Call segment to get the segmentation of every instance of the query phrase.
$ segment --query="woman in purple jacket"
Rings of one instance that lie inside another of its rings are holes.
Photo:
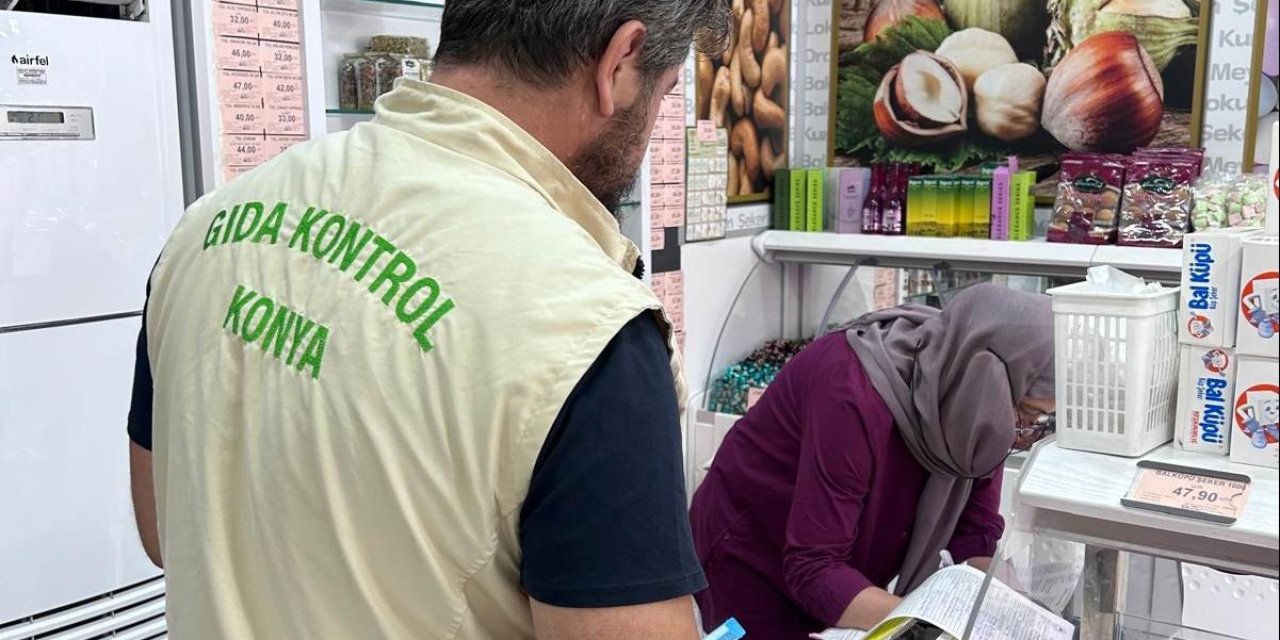
[[[867,629],[875,625],[908,593],[938,568],[942,550],[985,569],[1005,526],[998,512],[1003,462],[1017,436],[1029,436],[1054,408],[1052,312],[1048,298],[981,284],[960,293],[944,311],[908,306],[866,315],[845,330],[821,337],[787,364],[759,401],[728,433],[693,501],[691,515],[696,547],[710,586],[696,597],[708,630],[730,617],[737,617],[753,639],[797,640],[830,626]],[[897,576],[894,592],[885,590]]]

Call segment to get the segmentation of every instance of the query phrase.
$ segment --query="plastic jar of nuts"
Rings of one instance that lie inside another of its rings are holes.
[[[360,108],[360,72],[367,58],[361,54],[345,54],[339,69],[339,108],[343,110],[355,110]]]
[[[428,39],[423,37],[396,35],[377,35],[370,38],[368,52],[385,53],[393,53],[421,59],[430,58],[430,51]]]

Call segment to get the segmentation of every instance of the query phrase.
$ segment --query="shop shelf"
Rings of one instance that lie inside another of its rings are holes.
[[[1274,578],[1280,573],[1278,550],[1278,470],[1230,463],[1226,458],[1179,451],[1168,444],[1139,459],[1064,449],[1051,442],[1037,448],[1024,470],[1019,488],[1019,527],[1099,546],[1195,563],[1227,570]],[[1189,467],[1225,471],[1250,476],[1252,489],[1240,518],[1231,526],[1124,507],[1121,502],[1131,488],[1139,460],[1149,460]]]
[[[981,239],[767,231],[754,238],[756,253],[767,260],[788,263],[932,269],[943,268],[952,270],[1050,277],[1082,278],[1089,267],[1102,264],[1110,264],[1136,275],[1156,280],[1174,282],[1179,279],[1181,256],[1180,250],[1048,243],[1041,241],[998,241]]]
[[[372,117],[374,114],[374,110],[347,109],[331,108],[326,109],[326,115],[333,117],[341,117],[364,118]]]
[[[321,0],[322,10],[350,13],[370,14],[387,17],[418,19],[431,19],[438,20],[445,3],[441,0]]]

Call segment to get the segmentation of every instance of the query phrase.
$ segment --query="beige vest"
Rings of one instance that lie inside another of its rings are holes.
[[[638,252],[618,231],[614,219],[549,151],[496,111],[464,95],[426,83],[408,81],[379,101],[374,121],[300,146],[193,204],[170,239],[153,276],[147,323],[155,393],[155,472],[171,631],[174,638],[379,638],[516,640],[532,636],[528,600],[519,587],[518,519],[533,467],[547,432],[573,387],[619,329],[638,314],[660,308],[655,296],[631,274]],[[679,394],[684,395],[678,356],[672,356]]]

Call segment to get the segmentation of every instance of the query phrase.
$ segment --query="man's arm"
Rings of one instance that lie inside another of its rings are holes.
[[[158,531],[158,522],[152,468],[152,431],[153,381],[149,359],[147,337],[146,314],[144,306],[143,320],[136,345],[135,368],[131,399],[131,405],[127,420],[127,430],[130,441],[129,449],[131,493],[137,529],[145,552],[156,566],[163,568]],[[150,286],[148,282],[147,293],[149,297]]]
[[[699,636],[696,627],[692,599],[688,596],[659,602],[632,606],[606,608],[578,609],[557,607],[532,600],[535,633],[538,640],[595,640],[599,638],[626,638],[630,640],[696,640]]]
[[[160,548],[152,469],[152,452],[130,441],[129,449],[131,490],[136,525],[146,554],[157,567],[164,568]]]
[[[706,587],[692,542],[685,494],[678,410],[666,343],[652,316],[646,312],[623,327],[576,386],[550,429],[534,468],[527,497],[520,514],[521,582],[531,600],[538,640],[573,640],[592,638],[696,640],[698,636],[690,595]]]

